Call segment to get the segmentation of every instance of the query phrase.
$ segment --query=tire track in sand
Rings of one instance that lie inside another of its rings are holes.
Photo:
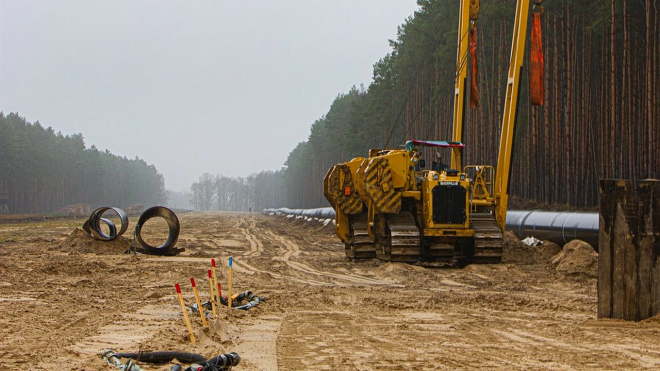
[[[330,286],[338,284],[371,285],[385,285],[396,286],[393,281],[385,281],[356,275],[327,272],[315,269],[308,265],[292,260],[301,254],[301,249],[294,241],[276,234],[269,230],[258,228],[254,217],[241,218],[240,223],[235,224],[241,231],[250,245],[250,250],[240,256],[247,259],[233,262],[239,272],[250,274],[255,273],[267,274],[274,278],[287,280],[317,286]],[[284,262],[291,269],[317,278],[310,278],[278,273],[271,270],[266,270],[255,267],[249,259],[262,257],[265,252],[271,255],[271,260]],[[280,253],[265,250],[263,242],[259,235],[268,236],[269,240],[273,241]]]
[[[284,247],[285,252],[282,257],[273,259],[278,260],[283,262],[293,269],[304,273],[320,277],[338,280],[360,285],[387,285],[396,286],[393,281],[385,281],[356,275],[335,273],[318,270],[310,266],[303,263],[291,260],[291,257],[298,257],[301,252],[300,247],[293,241],[283,236],[277,235],[270,231],[266,231],[265,233],[278,242]],[[337,282],[333,282],[335,285]]]
[[[133,312],[126,312],[121,314],[121,318],[113,321],[100,328],[93,334],[82,339],[78,342],[68,347],[69,349],[86,354],[96,354],[105,349],[125,350],[126,349],[138,349],[139,345],[150,339],[161,329],[167,326],[171,326],[172,320],[177,318],[176,311],[172,308],[159,303],[144,306],[139,308]]]
[[[242,260],[239,261],[235,260],[233,262],[233,268],[236,272],[240,273],[251,274],[258,273],[265,274],[277,279],[296,282],[308,285],[317,286],[333,286],[332,283],[315,280],[306,279],[302,279],[298,277],[287,275],[277,273],[272,271],[264,270],[257,268]]]
[[[254,216],[241,216],[232,224],[231,228],[240,232],[249,243],[249,250],[239,255],[240,259],[233,259],[233,268],[236,272],[250,275],[258,273],[268,275],[273,278],[281,280],[286,280],[316,286],[329,286],[330,284],[325,282],[314,280],[309,280],[282,274],[269,270],[265,270],[258,268],[247,261],[253,258],[263,258],[262,255],[265,251],[263,243],[255,234],[250,231],[256,230],[256,224]]]
[[[255,229],[255,222],[254,218],[250,218],[247,222],[247,228],[239,228],[242,234],[244,235],[250,246],[250,250],[242,255],[244,257],[256,257],[261,255],[264,250],[263,243],[253,234],[249,231]]]

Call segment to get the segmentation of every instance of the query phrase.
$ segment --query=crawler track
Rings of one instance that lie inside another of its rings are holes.
[[[350,226],[352,233],[349,245],[347,243],[345,247],[346,257],[353,259],[369,259],[376,258],[376,248],[373,240],[369,235],[368,230],[367,213],[356,214],[351,216]]]
[[[386,238],[386,243],[384,246],[382,259],[399,262],[408,262],[413,263],[419,261],[421,252],[420,232],[415,222],[414,216],[410,213],[406,212],[402,212],[397,214],[387,214],[387,231],[389,232]]]
[[[474,242],[474,252],[471,260],[475,263],[500,263],[502,258],[503,236],[501,229],[497,225],[493,215],[489,213],[473,213],[471,221],[475,231]]]

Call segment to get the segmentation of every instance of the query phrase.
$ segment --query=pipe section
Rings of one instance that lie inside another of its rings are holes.
[[[180,229],[179,221],[175,213],[171,210],[162,206],[155,206],[148,209],[140,216],[136,225],[134,233],[135,239],[138,243],[148,254],[161,255],[168,255],[173,251],[179,235]],[[148,220],[155,217],[161,217],[165,219],[168,225],[169,230],[169,234],[166,242],[159,246],[152,246],[148,244],[142,239],[140,234],[143,226]]]
[[[518,238],[523,239],[529,237],[534,237],[541,240],[549,240],[562,246],[574,239],[579,239],[588,243],[597,250],[599,234],[599,213],[579,212],[562,212],[518,210],[508,210],[507,215],[506,230],[512,231]],[[323,219],[335,219],[335,210],[331,207],[312,209],[290,209],[286,208],[272,209],[265,209],[264,212],[268,214],[280,214],[300,216]]]
[[[83,228],[87,233],[93,236],[96,240],[110,241],[123,234],[127,230],[128,224],[128,215],[121,209],[113,207],[99,207],[90,216],[88,220],[84,223]],[[105,212],[111,210],[120,218],[121,224],[119,231],[117,231],[116,227],[112,221],[102,217]],[[104,233],[99,222],[103,222],[109,227],[109,234]]]
[[[575,212],[525,211],[512,211],[507,212],[506,229],[514,232],[518,238],[534,237],[541,240],[548,240],[556,243],[562,246],[574,239],[583,240],[598,250],[599,228],[599,213]]]
[[[311,218],[326,219],[335,219],[335,210],[331,207],[324,207],[326,208],[304,209],[298,209],[280,208],[276,209],[272,208],[264,210],[264,213],[271,214],[281,214],[290,215],[303,216]]]

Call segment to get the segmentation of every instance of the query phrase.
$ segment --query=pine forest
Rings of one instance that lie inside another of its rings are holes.
[[[545,12],[541,19],[544,62],[543,106],[531,106],[529,95],[529,31],[519,96],[510,191],[512,197],[548,205],[567,205],[574,208],[593,208],[598,204],[598,179],[635,179],[660,178],[660,80],[658,64],[660,53],[660,6],[656,0],[595,2],[563,0],[543,2]],[[391,40],[393,50],[374,65],[373,80],[368,88],[359,87],[338,95],[326,115],[313,124],[308,140],[299,144],[289,155],[283,175],[289,207],[318,207],[327,205],[322,193],[322,178],[331,166],[358,156],[367,156],[368,150],[374,148],[396,148],[409,139],[451,140],[459,1],[424,0],[418,2],[420,9],[399,28],[397,40]],[[479,105],[475,110],[466,109],[467,116],[463,138],[467,148],[464,163],[495,165],[498,148],[516,2],[511,0],[482,1],[477,25],[478,37],[477,45]]]
[[[6,115],[0,113],[0,199],[10,213],[57,213],[63,206],[86,203],[89,207],[114,206],[127,209],[129,205],[137,203],[157,204],[165,201],[164,180],[153,165],[149,165],[139,158],[131,159],[114,155],[107,151],[99,151],[96,147],[86,148],[82,134],[65,136],[60,133],[56,134],[52,128],[43,128],[39,122],[32,124],[14,112]]]
[[[541,20],[543,64],[542,106],[530,104],[530,35],[532,16],[527,27],[527,44],[519,94],[509,193],[512,198],[550,207],[557,205],[578,209],[594,209],[598,204],[598,183],[600,179],[660,179],[660,3],[649,0],[617,0],[590,2],[567,0],[544,1]],[[190,204],[197,210],[257,210],[267,207],[311,208],[329,206],[323,195],[323,178],[330,167],[358,156],[367,156],[369,149],[399,148],[408,140],[452,140],[454,90],[456,75],[459,1],[418,0],[419,9],[399,26],[396,40],[390,40],[392,51],[373,64],[373,77],[369,86],[353,87],[337,95],[326,114],[312,123],[308,139],[292,148],[283,167],[277,171],[264,171],[239,179],[205,173],[190,187]],[[63,205],[80,202],[101,205],[153,204],[166,201],[163,178],[155,168],[136,157],[133,161],[91,148],[86,150],[82,135],[63,136],[12,113],[0,116],[0,196],[6,194],[14,212],[51,211]],[[496,165],[499,145],[516,2],[512,0],[482,0],[476,27],[478,78],[467,83],[477,87],[480,102],[474,109],[466,108],[463,140],[466,146],[463,164]],[[473,63],[464,63],[472,77]]]

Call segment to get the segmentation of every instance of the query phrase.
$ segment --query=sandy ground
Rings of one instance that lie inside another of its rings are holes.
[[[77,229],[83,220],[67,219],[41,222],[0,224],[0,364],[9,369],[52,370],[116,370],[102,360],[99,353],[108,348],[124,352],[151,351],[182,351],[199,353],[209,358],[233,350],[243,358],[235,370],[380,370],[489,369],[660,369],[660,321],[657,317],[639,323],[596,319],[596,278],[592,259],[595,253],[582,254],[578,262],[563,259],[559,248],[530,249],[508,241],[504,263],[497,265],[471,265],[465,268],[427,268],[406,264],[369,261],[355,263],[344,260],[343,245],[318,222],[307,223],[254,213],[180,213],[181,233],[177,246],[187,250],[178,257],[120,254],[130,242],[126,238],[110,242],[93,241]],[[190,342],[173,284],[180,282],[187,304],[195,302],[189,280],[195,277],[203,302],[209,298],[207,271],[212,257],[218,261],[220,281],[227,290],[227,257],[234,256],[233,292],[250,290],[268,301],[247,311],[220,309],[218,318],[203,329],[200,317],[191,314],[197,345]],[[169,370],[171,365],[140,364],[144,370]],[[155,222],[152,233],[157,237],[161,226]],[[129,232],[136,223],[132,217]]]

